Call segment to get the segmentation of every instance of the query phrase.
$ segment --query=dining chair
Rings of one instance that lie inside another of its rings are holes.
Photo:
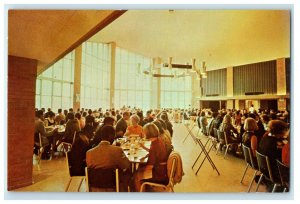
[[[240,144],[240,141],[236,140],[232,141],[230,141],[229,137],[231,136],[226,134],[228,133],[224,132],[225,145],[226,149],[224,154],[224,158],[225,160],[229,147],[233,147],[231,146]]]
[[[75,131],[73,136],[72,143],[64,142],[62,142],[63,152],[66,152],[64,153],[71,151],[72,147],[74,144],[76,137],[77,132]]]
[[[272,192],[276,192],[275,191],[278,185],[278,183],[275,183],[272,173],[268,156],[262,154],[257,151],[256,152],[256,156],[258,164],[258,168],[261,173],[259,180],[257,184],[256,191],[257,193],[260,184],[263,178],[263,177],[271,182],[272,182],[273,185]]]
[[[119,192],[119,170],[115,168],[103,169],[105,168],[90,168],[86,167],[85,169],[85,173],[86,187],[87,192],[91,192],[95,191],[99,192],[104,191],[111,190],[115,192]]]
[[[247,192],[250,192],[251,188],[258,171],[257,165],[254,161],[251,149],[243,144],[242,143],[243,154],[244,152],[244,157],[246,164],[247,164],[245,169],[241,180],[240,183],[242,183],[247,171],[249,167],[253,169],[254,171],[254,173],[248,188]]]
[[[75,176],[73,175],[71,170],[72,166],[71,153],[71,151],[67,151],[69,152],[66,152],[66,163],[69,175],[69,179],[67,184],[65,188],[65,192],[68,192],[69,190],[69,188],[73,178],[79,178],[80,180],[80,182],[77,188],[77,192],[79,192],[81,185],[85,177],[85,175],[79,176]]]
[[[39,165],[41,160],[42,154],[44,153],[45,147],[47,145],[43,145],[42,142],[42,137],[40,133],[38,133],[38,141],[34,141],[36,142],[34,144],[37,150],[38,158],[37,164]]]
[[[169,179],[168,183],[166,184],[154,182],[149,181],[143,182],[140,188],[140,192],[144,192],[146,188],[146,186],[158,187],[163,189],[165,191],[169,191],[174,192],[174,188],[173,188],[175,184],[174,179],[176,171],[175,173],[175,169],[179,168],[176,166],[181,164],[179,162],[177,157],[169,157],[167,163],[168,164],[170,164],[171,161],[171,165],[168,165],[166,166],[168,167],[167,171],[170,172]],[[169,169],[170,167],[171,166],[171,169]],[[172,154],[171,152],[170,156]]]
[[[218,142],[219,146],[218,144],[216,155],[217,155],[220,150],[221,150],[222,146],[225,142],[224,137],[225,139],[224,132],[223,131],[217,130],[217,134]]]

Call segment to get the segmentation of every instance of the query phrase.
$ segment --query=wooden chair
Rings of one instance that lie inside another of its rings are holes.
[[[70,191],[69,190],[69,188],[73,178],[78,178],[80,179],[80,183],[77,188],[77,192],[79,192],[80,188],[85,177],[85,175],[80,176],[76,176],[72,175],[71,169],[72,167],[72,163],[70,157],[71,152],[69,151],[67,152],[66,153],[66,162],[68,170],[69,176],[69,180],[66,186],[65,191],[66,192]]]
[[[152,182],[143,182],[140,189],[140,192],[144,192],[146,186],[158,187],[164,189],[165,191],[169,191],[174,192],[174,188],[173,190],[174,184],[175,170],[179,164],[175,156],[171,161],[171,158],[169,157],[167,162],[168,164],[172,161],[171,170],[169,168],[168,171],[169,173],[169,169],[170,171],[169,181],[166,185],[164,184]]]
[[[242,143],[242,147],[244,155],[245,163],[246,161],[247,165],[244,171],[244,173],[240,182],[242,183],[246,173],[249,167],[253,169],[255,171],[252,178],[248,188],[247,192],[250,192],[252,185],[257,174],[258,170],[255,163],[254,162],[252,153],[250,148],[246,146],[243,144]]]
[[[77,132],[75,131],[73,136],[72,143],[64,142],[62,142],[63,152],[66,152],[64,153],[71,151],[72,147],[73,143],[74,144],[76,137]]]
[[[37,147],[38,159],[37,163],[39,166],[41,158],[43,153],[44,153],[45,147],[47,145],[43,145],[42,142],[42,137],[40,133],[38,135],[38,141],[35,141],[35,144],[34,142],[36,149]]]
[[[87,192],[91,192],[95,189],[99,189],[105,191],[110,188],[112,191],[119,192],[119,173],[118,169],[112,169],[94,168],[90,168],[86,167],[85,170],[86,186]]]

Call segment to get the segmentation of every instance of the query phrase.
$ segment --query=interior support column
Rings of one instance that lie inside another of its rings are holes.
[[[75,58],[74,81],[73,101],[73,107],[74,111],[78,111],[76,110],[80,108],[80,102],[81,78],[81,73],[82,55],[82,46],[80,46],[75,49]]]
[[[23,58],[14,56],[8,56],[8,106],[7,115],[8,119],[7,124],[8,125],[7,132],[7,189],[11,190],[30,185],[32,184],[33,154],[34,134],[35,103],[35,93],[37,70],[37,61],[32,59]]]
[[[110,84],[110,108],[115,108],[114,106],[115,90],[115,70],[116,48],[116,43],[114,42],[109,43],[111,44],[111,67]]]

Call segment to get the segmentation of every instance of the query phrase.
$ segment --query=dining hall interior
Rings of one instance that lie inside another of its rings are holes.
[[[14,192],[121,192],[226,193],[255,193],[260,196],[271,192],[273,196],[289,196],[293,189],[292,161],[290,154],[290,144],[293,140],[290,130],[291,122],[291,9],[256,9],[150,10],[40,10],[12,9],[7,12],[8,40],[7,73],[8,77],[7,92],[7,135],[6,190]]]

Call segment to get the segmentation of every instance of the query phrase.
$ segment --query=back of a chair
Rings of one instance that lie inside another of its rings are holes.
[[[257,151],[256,150],[256,155],[259,171],[264,174],[264,176],[268,178],[270,181],[274,182],[271,169],[268,157],[267,156],[262,154]]]
[[[213,128],[213,131],[214,135],[213,135],[217,140],[218,138],[218,129],[217,128]]]
[[[173,185],[174,183],[175,172],[175,168],[178,163],[177,159],[174,157],[173,158],[169,158],[168,160],[168,164],[169,162],[173,162],[172,163],[170,171],[171,172],[169,176],[169,185]],[[169,165],[168,166],[169,168]],[[169,169],[168,170],[169,172]]]
[[[88,191],[92,191],[91,190],[92,187],[97,188],[111,188],[115,189],[116,192],[119,192],[119,176],[118,169],[110,169],[94,168],[90,168],[86,167],[85,170],[86,179]]]
[[[220,142],[224,143],[225,137],[225,135],[223,131],[217,130],[218,140]]]
[[[281,162],[277,160],[276,159],[277,163],[277,164],[280,176],[281,182],[281,184],[285,187],[289,188],[290,175],[290,171],[289,167],[284,164]]]
[[[39,134],[39,146],[40,148],[43,147],[42,141],[42,137],[40,133]]]
[[[66,152],[65,156],[66,154],[66,161],[68,172],[70,177],[72,177],[71,170],[71,164],[72,166],[71,157],[71,152],[69,151],[67,152]]]
[[[242,147],[244,155],[245,161],[253,168],[255,168],[253,159],[251,151],[251,149],[243,144],[242,143]]]

